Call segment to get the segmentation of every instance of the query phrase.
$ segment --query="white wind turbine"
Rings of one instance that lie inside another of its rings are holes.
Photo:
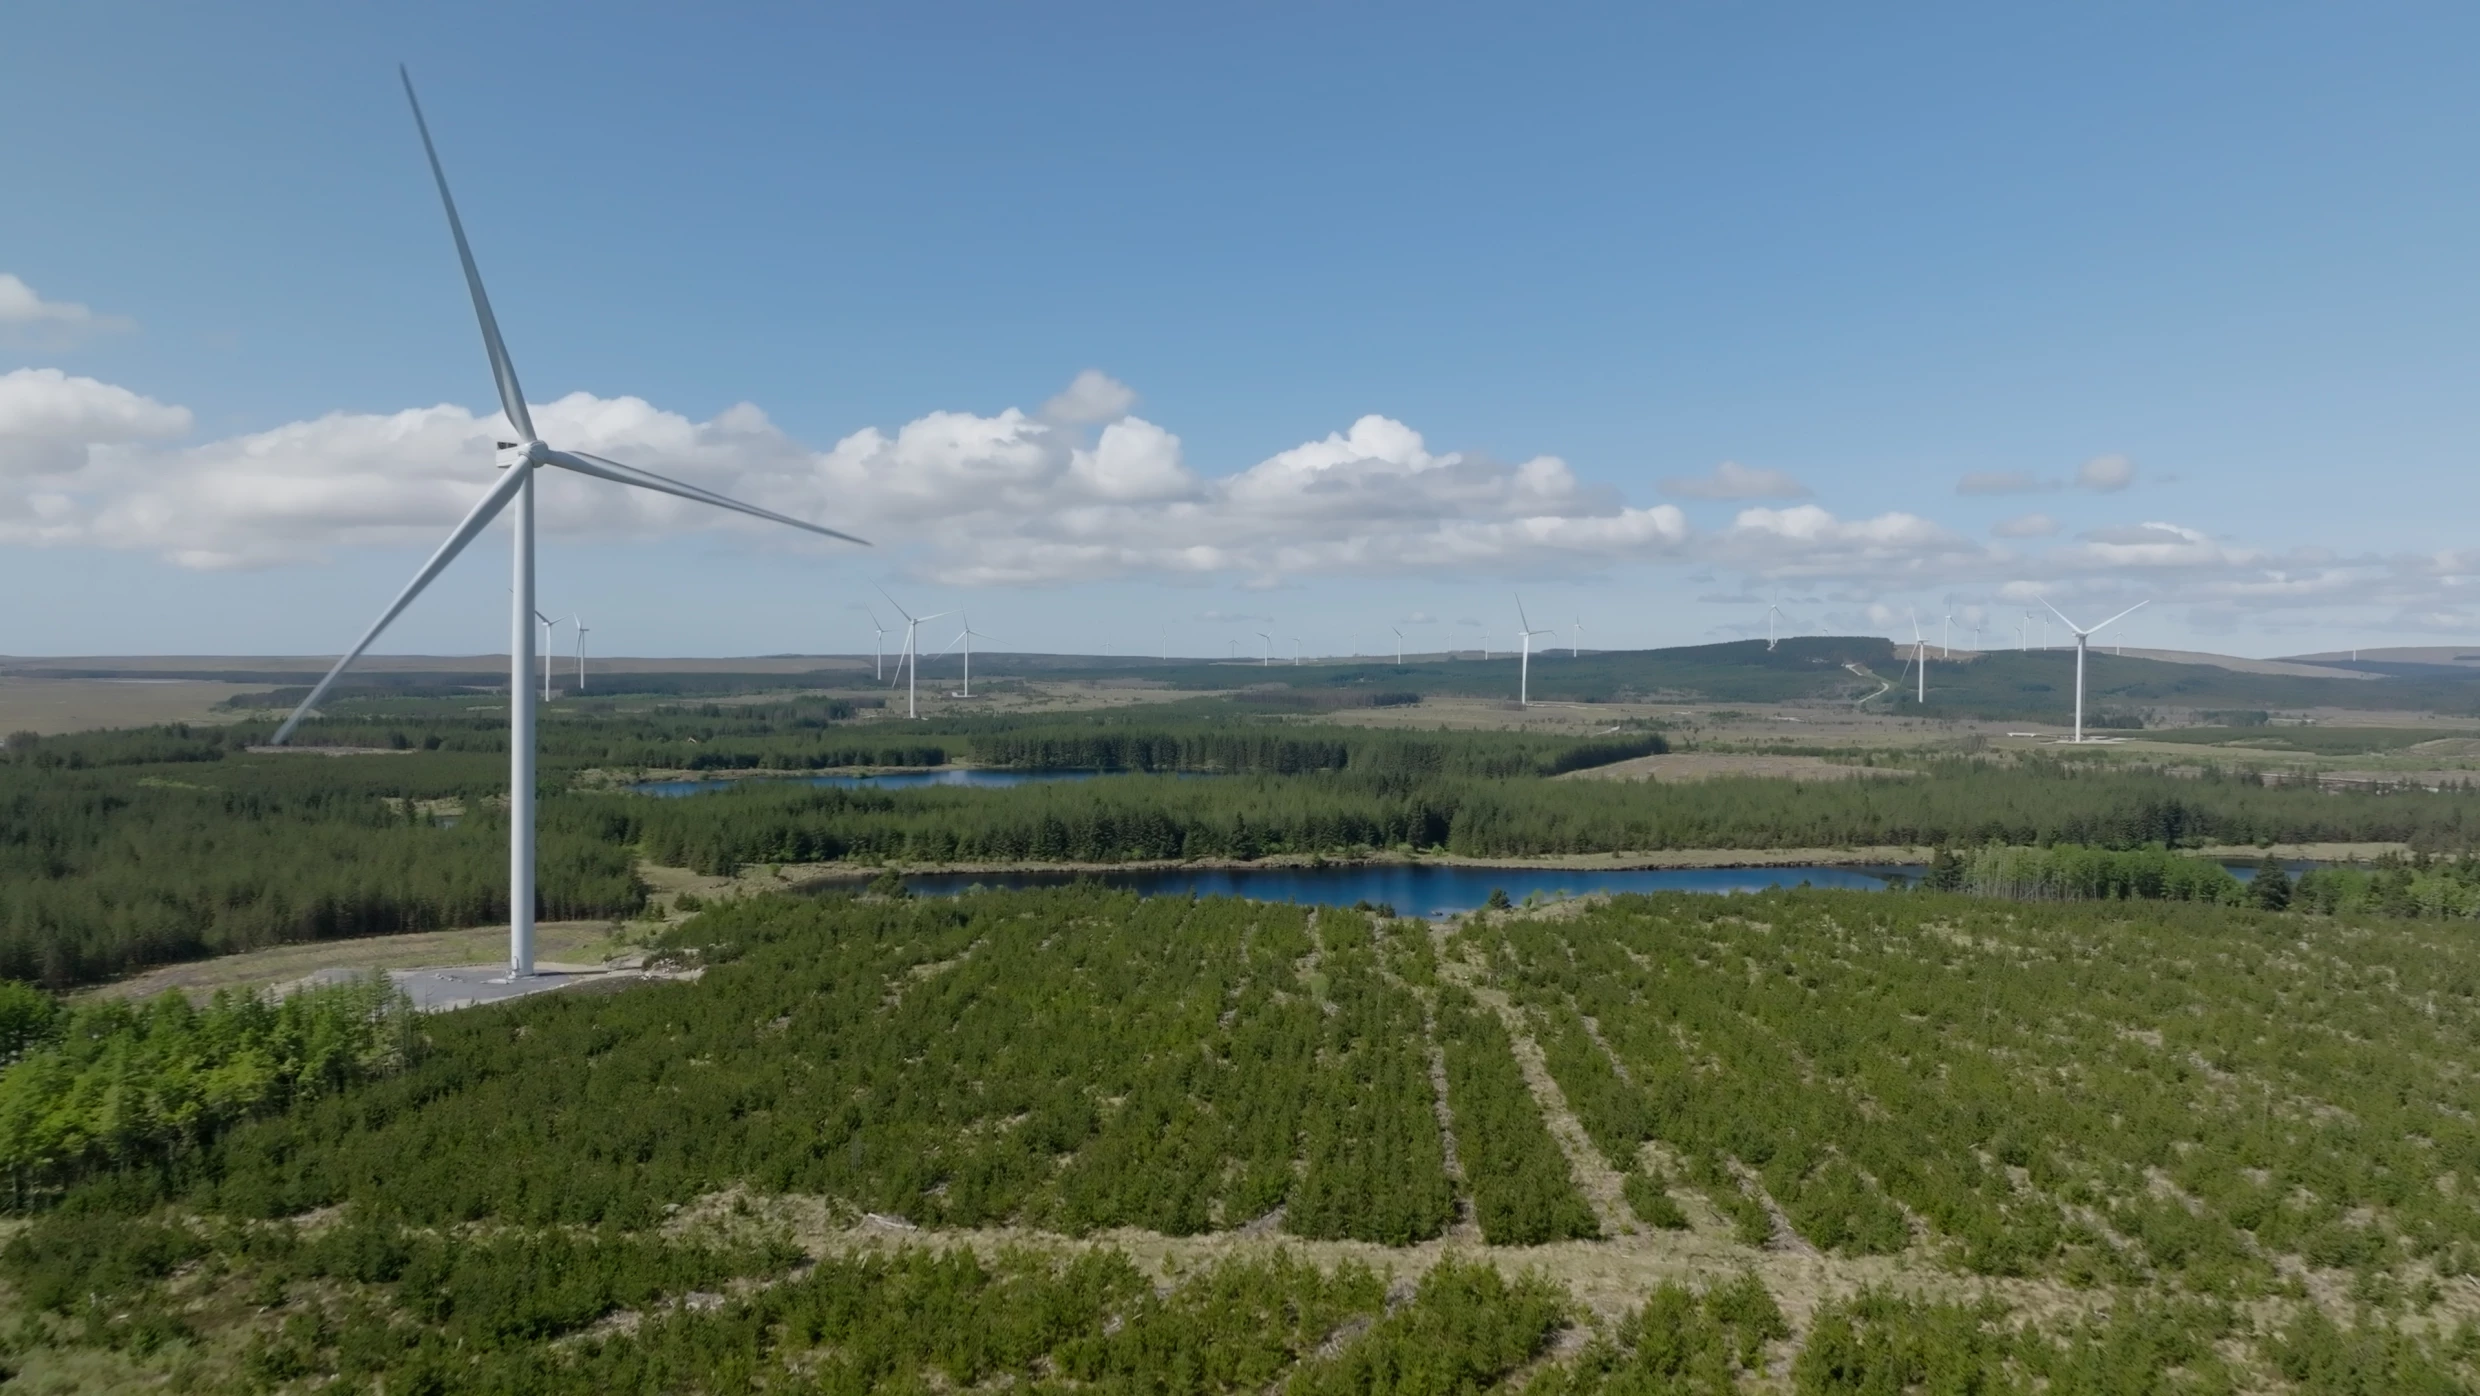
[[[1529,706],[1529,641],[1533,636],[1554,634],[1552,630],[1531,628],[1518,596],[1516,601],[1519,611],[1520,626],[1519,637],[1521,649],[1519,707]]]
[[[581,616],[573,616],[572,620],[575,636],[575,653],[577,668],[577,687],[579,692],[583,692],[586,686],[585,636],[589,633],[589,628],[583,625]]]
[[[933,613],[915,618],[881,588],[881,594],[906,622],[904,644],[899,656],[899,674],[906,677],[908,692],[908,719],[917,718],[918,654],[916,641],[919,627],[929,621],[942,618],[949,613]]]
[[[1912,626],[1915,632],[1915,642],[1911,659],[1906,664],[1906,671],[1917,669],[1916,705],[1925,705],[1926,644],[1918,623],[1916,610],[1911,613]]]
[[[1255,632],[1264,643],[1261,661],[1261,667],[1269,667],[1271,663],[1271,635],[1266,632]]]
[[[864,540],[590,454],[554,449],[539,438],[489,303],[408,74],[399,69],[457,251],[506,420],[520,440],[501,447],[519,453],[502,467],[506,473],[479,501],[354,646],[337,661],[275,733],[272,741],[283,745],[342,674],[502,510],[514,505],[510,644],[510,977],[532,975],[535,907],[536,723],[531,681],[535,590],[535,472],[546,465],[707,504],[851,542]]]
[[[885,637],[889,632],[876,615],[874,609],[865,605],[865,612],[870,615],[874,631],[874,682],[885,682],[883,645]]]
[[[1573,619],[1572,634],[1574,638],[1571,648],[1571,659],[1580,658],[1581,650],[1581,633],[1582,629],[1580,615]]]
[[[1403,644],[1404,636],[1400,628],[1389,626],[1397,641],[1396,650],[1396,663],[1399,668],[1403,665]]]
[[[2075,695],[2073,743],[2080,744],[2084,742],[2083,726],[2086,656],[2089,636],[2139,609],[2150,601],[2142,601],[2090,628],[2079,628],[2044,597],[2043,602],[2073,633],[2076,643]]]
[[[987,635],[971,629],[968,617],[959,612],[962,629],[958,638],[962,645],[963,679],[961,697],[970,698],[970,675],[971,639],[976,638],[990,639]]]
[[[1295,656],[1294,665],[1298,668],[1302,663],[1302,643],[1299,637],[1291,637],[1295,648]]]
[[[545,703],[552,701],[551,673],[553,632],[558,621],[538,610],[534,613],[543,627],[542,656],[542,698]]]
[[[1775,649],[1778,643],[1776,626],[1779,619],[1783,618],[1783,614],[1778,607],[1778,593],[1769,603],[1767,614],[1768,635],[1767,648],[1770,652]]]
[[[1951,658],[1951,639],[1954,617],[1950,604],[1944,616],[1941,640],[1941,658]]]

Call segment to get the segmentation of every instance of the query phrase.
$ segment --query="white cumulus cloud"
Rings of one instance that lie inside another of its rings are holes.
[[[1760,507],[1743,510],[1715,543],[1715,551],[1743,570],[1766,575],[1797,575],[1863,578],[1890,585],[1966,566],[1987,556],[1983,548],[1918,515],[1895,511],[1865,519],[1845,520],[1814,504],[1777,509]]]
[[[2105,454],[2088,459],[2077,469],[2074,483],[2080,488],[2096,492],[2116,492],[2126,489],[2135,479],[2135,467],[2128,457],[2118,454]]]
[[[1171,430],[1129,413],[1133,392],[1090,372],[1038,413],[933,412],[891,430],[865,427],[822,449],[796,440],[747,403],[700,422],[636,398],[574,394],[533,408],[545,440],[669,474],[772,509],[860,534],[900,552],[913,571],[956,584],[1032,584],[1142,574],[1200,578],[1227,573],[1257,587],[1302,574],[1588,568],[1676,554],[1691,542],[1686,520],[1674,506],[1636,508],[1547,455],[1510,465],[1432,448],[1408,425],[1376,414],[1225,476],[1198,471]],[[255,566],[323,558],[339,547],[430,542],[453,525],[490,481],[501,419],[449,404],[388,414],[342,413],[192,445],[167,443],[190,430],[190,415],[122,388],[45,369],[0,378],[0,482],[24,485],[21,497],[0,503],[0,538],[144,549],[192,567]],[[629,538],[696,530],[744,531],[782,547],[812,546],[730,513],[552,471],[543,473],[542,527],[578,537]]]
[[[1964,495],[1997,495],[2038,492],[2056,486],[2028,472],[2017,471],[1970,472],[1960,478],[1956,486],[1956,493]]]
[[[1767,468],[1752,468],[1733,461],[1723,461],[1706,476],[1665,479],[1659,483],[1662,493],[1681,498],[1723,500],[1806,498],[1813,492],[1808,487],[1783,471]]]
[[[1098,370],[1088,369],[1079,373],[1066,390],[1045,402],[1041,415],[1048,420],[1071,424],[1094,424],[1114,421],[1129,414],[1136,406],[1137,396],[1131,387]]]
[[[0,343],[41,348],[63,348],[94,336],[133,329],[135,323],[124,317],[97,313],[82,303],[46,300],[22,279],[10,273],[0,273]]]

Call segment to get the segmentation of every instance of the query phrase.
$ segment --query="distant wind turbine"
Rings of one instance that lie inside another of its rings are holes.
[[[551,674],[553,632],[558,621],[538,610],[534,614],[543,627],[542,658],[542,700],[547,703],[552,700]]]
[[[1532,628],[1517,596],[1516,601],[1519,612],[1520,626],[1519,637],[1521,649],[1519,705],[1523,707],[1529,706],[1529,641],[1533,636],[1553,634],[1553,630]]]
[[[1769,603],[1767,614],[1768,635],[1767,648],[1771,652],[1778,645],[1777,622],[1784,616],[1778,607],[1778,593]]]
[[[917,692],[919,659],[917,640],[919,627],[929,621],[942,618],[949,613],[934,613],[915,618],[882,589],[880,593],[906,622],[903,648],[899,656],[899,674],[906,676],[908,692],[908,719],[917,718]]]
[[[2076,663],[2073,743],[2084,743],[2084,713],[2086,656],[2089,636],[2139,609],[2150,601],[2142,601],[2090,628],[2079,628],[2044,597],[2043,602],[2073,632],[2076,643]]]
[[[1951,635],[1954,617],[1950,605],[1944,616],[1941,637],[1941,658],[1951,658]]]
[[[707,504],[853,543],[858,538],[590,454],[551,448],[537,434],[510,356],[505,347],[408,75],[399,70],[457,251],[506,419],[519,441],[500,444],[517,454],[502,467],[505,471],[355,645],[337,661],[273,735],[272,742],[283,745],[343,673],[503,509],[515,505],[510,623],[510,977],[531,976],[536,902],[536,718],[531,695],[533,626],[536,611],[534,473],[545,465]]]
[[[1580,658],[1581,650],[1581,636],[1582,628],[1580,615],[1573,619],[1571,654],[1571,659]]]
[[[579,692],[583,692],[586,686],[585,637],[590,629],[583,625],[581,616],[571,617],[575,635],[575,651],[577,667],[577,687]]]
[[[970,698],[970,676],[971,638],[989,639],[990,637],[971,628],[969,618],[960,613],[960,621],[963,627],[958,638],[962,645],[963,677],[961,697]]]
[[[1403,632],[1399,629],[1390,625],[1390,629],[1393,633],[1397,641],[1396,652],[1396,663],[1399,668],[1403,666]]]
[[[865,610],[870,616],[875,635],[874,646],[874,682],[885,682],[883,645],[885,637],[889,632],[876,615],[874,609],[865,605]]]
[[[1267,632],[1255,632],[1264,643],[1261,661],[1261,667],[1268,667],[1271,663],[1271,635]]]
[[[1916,610],[1911,613],[1912,624],[1915,634],[1913,664],[1906,667],[1917,667],[1916,705],[1925,705],[1926,644],[1918,623]]]
[[[1291,637],[1295,648],[1295,668],[1302,664],[1302,643],[1299,637]]]

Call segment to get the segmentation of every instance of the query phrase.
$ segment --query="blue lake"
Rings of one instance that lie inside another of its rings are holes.
[[[1062,885],[1084,877],[1149,896],[1224,895],[1305,904],[1350,905],[1360,901],[1388,904],[1404,915],[1445,915],[1480,908],[1496,888],[1518,903],[1532,895],[1673,891],[1736,893],[1802,885],[1833,888],[1882,889],[1894,878],[1917,878],[1921,865],[1791,865],[1778,867],[1587,870],[1380,864],[1356,866],[1125,870],[1083,874],[1048,872],[912,875],[905,882],[918,895],[953,895],[975,885],[1014,888]]]
[[[1406,915],[1454,915],[1483,906],[1494,888],[1520,904],[1527,897],[1639,892],[1747,893],[1804,885],[1821,888],[1876,890],[1916,881],[1927,870],[1923,864],[1789,865],[1766,867],[1581,870],[1403,864],[1337,865],[1322,867],[1200,868],[1140,869],[1078,873],[1055,871],[914,874],[906,878],[907,886],[918,895],[951,896],[974,886],[1018,888],[1063,885],[1083,877],[1148,896],[1228,896],[1316,905],[1387,904]],[[2253,877],[2253,865],[2227,864],[2243,882]],[[2312,864],[2293,865],[2293,874]]]

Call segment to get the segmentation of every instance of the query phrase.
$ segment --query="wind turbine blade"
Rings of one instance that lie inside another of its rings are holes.
[[[521,465],[507,471],[496,485],[484,496],[399,595],[349,652],[340,658],[273,735],[272,744],[283,745],[306,714],[315,707],[349,665],[369,648],[383,631],[462,550],[484,529],[524,484],[530,469]]]
[[[885,593],[883,587],[879,587],[874,583],[874,588],[880,591],[883,598],[889,600],[891,607],[897,610],[899,614],[909,622],[915,619],[898,604],[895,602],[891,595]],[[875,619],[874,612],[872,617]]]
[[[2149,603],[2149,598],[2145,601],[2141,601],[2121,612],[2101,622],[2091,629],[2095,633],[2113,623],[2124,618]]]
[[[1521,604],[1520,595],[1515,598],[1518,606],[1520,622],[1527,633],[1534,633],[1529,624],[1529,618],[1526,614]]]
[[[478,320],[504,411],[511,424],[526,443],[538,439],[512,364],[503,342],[425,120],[406,67],[400,64],[400,75],[452,233]]]
[[[868,540],[732,499],[725,496],[600,457],[584,453],[548,449],[541,454],[544,461],[577,472],[734,511],[867,547]]]
[[[2043,596],[2042,603],[2068,627],[2074,633],[2087,635],[2091,632],[2081,630]]]

